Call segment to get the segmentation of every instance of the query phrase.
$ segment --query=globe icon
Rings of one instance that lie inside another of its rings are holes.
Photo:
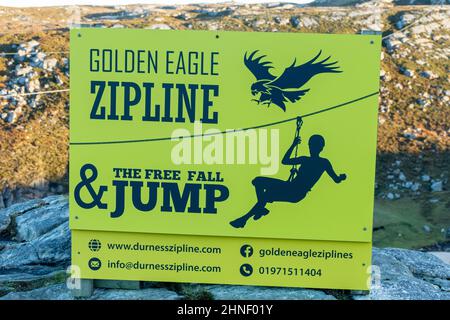
[[[96,239],[92,239],[90,240],[88,245],[90,250],[95,252],[100,250],[101,248],[101,244],[100,240]]]

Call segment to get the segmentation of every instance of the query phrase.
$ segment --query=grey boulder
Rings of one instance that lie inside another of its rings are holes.
[[[247,286],[239,286],[211,285],[204,288],[211,293],[215,300],[336,300],[336,298],[319,290],[315,290],[298,288],[265,287]]]
[[[67,221],[49,232],[29,242],[10,245],[6,246],[0,253],[0,270],[2,269],[15,268],[26,265],[45,264],[68,264],[70,257],[70,246],[71,248],[70,237],[69,222]]]
[[[55,199],[48,199],[45,206],[42,206],[29,211],[21,215],[16,218],[16,240],[21,241],[31,241],[52,230],[69,219],[69,206],[67,201],[63,201],[65,198],[59,200]]]
[[[428,253],[411,250],[392,248],[381,249],[373,248],[372,286],[369,295],[353,296],[353,299],[360,300],[450,300],[450,293],[448,290],[450,274],[450,266],[438,258]]]
[[[45,201],[41,199],[36,199],[29,201],[15,204],[5,209],[0,210],[0,233],[6,230],[11,224],[13,219],[29,211],[42,206],[45,205]]]
[[[163,288],[146,288],[148,289],[136,290],[112,289],[104,290],[106,289],[95,289],[94,294],[88,299],[97,300],[177,300],[181,298],[177,293]],[[65,283],[61,283],[28,291],[16,292],[12,292],[0,298],[0,300],[73,300],[75,299],[70,292]]]

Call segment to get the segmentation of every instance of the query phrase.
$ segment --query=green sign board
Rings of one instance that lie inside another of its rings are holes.
[[[352,289],[368,289],[370,278],[372,222],[376,145],[380,39],[378,35],[329,35],[323,34],[132,30],[128,29],[80,29],[71,31],[70,159],[70,217],[73,264],[80,266],[81,278],[188,282]]]

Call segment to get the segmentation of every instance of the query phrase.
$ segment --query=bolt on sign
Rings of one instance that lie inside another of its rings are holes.
[[[370,285],[372,220],[375,170],[380,40],[379,35],[331,35],[323,34],[141,30],[121,29],[73,29],[71,33],[70,155],[70,224],[72,231],[72,260],[81,270],[81,278],[162,281],[368,290]]]

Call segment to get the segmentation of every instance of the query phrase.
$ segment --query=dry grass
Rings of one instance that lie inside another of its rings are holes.
[[[48,99],[47,108],[28,114],[26,122],[12,125],[2,125],[0,132],[0,166],[1,170],[0,183],[0,190],[7,186],[13,189],[17,186],[23,185],[28,186],[39,182],[43,180],[67,183],[68,147],[69,138],[68,131],[68,110],[65,103],[61,97],[45,97]],[[64,94],[67,98],[68,94]]]

